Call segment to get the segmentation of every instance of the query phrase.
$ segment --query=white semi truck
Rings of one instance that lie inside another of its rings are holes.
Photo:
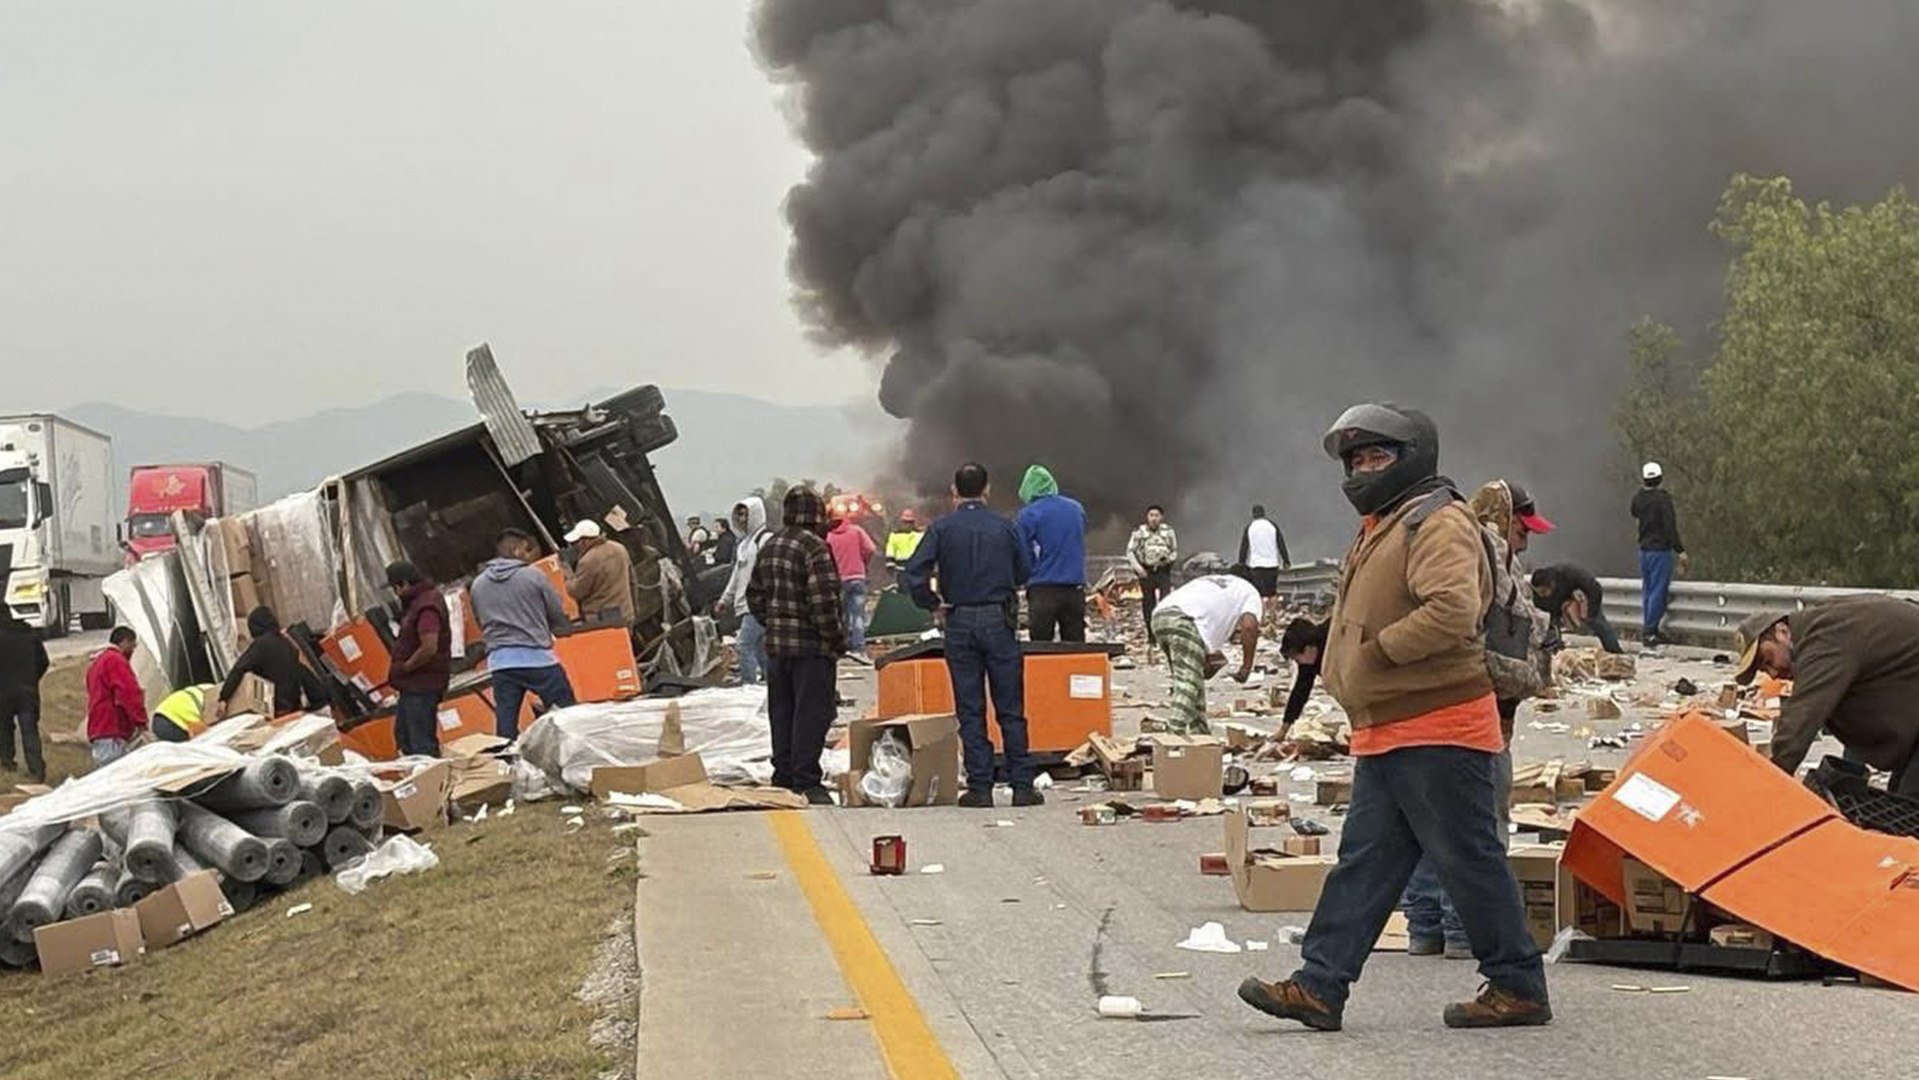
[[[121,565],[123,557],[117,543],[113,499],[116,477],[109,437],[52,414],[0,416],[0,574],[5,580],[4,600],[13,615],[53,636],[63,635],[75,619],[86,629],[104,628],[111,622],[101,582]]]

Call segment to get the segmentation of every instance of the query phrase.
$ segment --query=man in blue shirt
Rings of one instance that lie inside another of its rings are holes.
[[[576,704],[574,689],[554,650],[555,635],[570,626],[559,593],[545,573],[529,564],[539,556],[539,548],[531,535],[514,527],[498,534],[495,558],[484,565],[469,587],[475,616],[481,624],[494,697],[497,736],[510,740],[517,739],[520,711],[527,692],[537,695],[546,711]]]
[[[1030,465],[1019,489],[1024,506],[1016,518],[1021,542],[1031,551],[1035,565],[1027,590],[1030,638],[1036,642],[1085,642],[1085,513],[1081,503],[1060,493],[1054,477],[1043,465]]]
[[[963,744],[968,791],[959,799],[962,807],[993,807],[994,755],[986,727],[986,693],[989,680],[1015,806],[1038,806],[1045,800],[1033,787],[1034,769],[1029,753],[1023,698],[1023,655],[1016,633],[1018,590],[1031,577],[1031,554],[1014,525],[984,505],[990,481],[985,467],[970,462],[957,469],[952,487],[957,509],[931,524],[902,572],[914,603],[935,613],[945,629],[944,649]],[[936,593],[931,582],[937,576],[939,587]]]

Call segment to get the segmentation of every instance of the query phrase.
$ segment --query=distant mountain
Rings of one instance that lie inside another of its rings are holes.
[[[138,464],[222,459],[258,474],[263,501],[310,488],[328,476],[357,468],[477,421],[471,402],[426,393],[405,393],[355,408],[329,408],[302,418],[247,429],[217,420],[163,415],[102,403],[77,404],[59,413],[113,437],[116,466],[121,473]],[[876,469],[900,427],[875,406],[790,406],[739,395],[687,390],[665,390],[667,408],[681,436],[652,457],[670,502],[679,515],[721,513],[743,494],[776,476],[860,484]],[[597,390],[570,402],[526,404],[535,408],[573,408],[614,395],[614,390]]]

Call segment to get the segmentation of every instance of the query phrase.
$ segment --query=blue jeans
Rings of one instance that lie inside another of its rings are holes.
[[[1422,857],[1402,896],[1400,906],[1407,916],[1409,937],[1421,941],[1441,941],[1449,947],[1469,947],[1469,942],[1463,924],[1449,894],[1442,888],[1436,864],[1430,856]],[[1509,794],[1512,783],[1512,756],[1509,748],[1498,755],[1495,784],[1499,799],[1502,846],[1505,839],[1504,827],[1509,818]]]
[[[490,671],[493,689],[497,736],[509,740],[517,739],[519,732],[518,721],[525,694],[530,691],[539,698],[544,711],[573,705],[577,701],[564,668],[556,664],[534,668],[510,668]]]
[[[863,579],[842,581],[842,594],[843,616],[847,632],[849,651],[862,651],[865,645],[866,609],[867,582]]]
[[[1641,550],[1639,554],[1640,570],[1642,581],[1642,608],[1643,630],[1646,637],[1655,636],[1666,614],[1669,591],[1674,572],[1675,556],[1672,551]]]
[[[1292,978],[1334,1010],[1339,1011],[1421,858],[1431,856],[1445,890],[1453,897],[1484,979],[1531,1002],[1548,1000],[1541,955],[1527,926],[1519,892],[1499,829],[1496,754],[1456,747],[1428,746],[1401,749],[1356,760],[1352,795],[1336,863],[1327,880],[1302,945],[1303,965]]]
[[[964,750],[965,769],[969,790],[991,792],[994,778],[994,755],[986,724],[986,686],[989,679],[993,703],[1002,738],[1009,780],[1015,789],[1028,789],[1033,784],[1033,766],[1028,750],[1028,739],[1023,700],[1023,652],[1005,609],[999,606],[971,606],[952,609],[946,620],[944,648]]]
[[[765,648],[765,628],[751,613],[742,614],[736,637],[736,649],[738,656],[740,672],[741,684],[759,684],[765,682],[768,660]]]

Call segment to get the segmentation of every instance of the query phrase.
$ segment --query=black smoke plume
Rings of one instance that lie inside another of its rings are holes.
[[[818,161],[787,201],[798,302],[821,340],[882,355],[881,403],[912,422],[899,467],[925,493],[941,491],[956,461],[978,456],[1010,487],[1026,462],[1042,461],[1096,514],[1132,519],[1147,502],[1165,502],[1199,545],[1229,547],[1247,504],[1264,501],[1304,554],[1337,554],[1353,525],[1318,437],[1345,404],[1374,397],[1425,407],[1440,422],[1447,470],[1468,485],[1501,474],[1524,483],[1566,530],[1541,550],[1619,568],[1631,546],[1610,412],[1624,373],[1624,330],[1644,313],[1705,337],[1720,296],[1726,254],[1705,227],[1733,173],[1790,174],[1803,191],[1834,200],[1872,197],[1919,172],[1909,112],[1919,97],[1919,5],[1907,0],[878,0],[762,0],[754,25],[762,62],[791,88],[794,125]]]

